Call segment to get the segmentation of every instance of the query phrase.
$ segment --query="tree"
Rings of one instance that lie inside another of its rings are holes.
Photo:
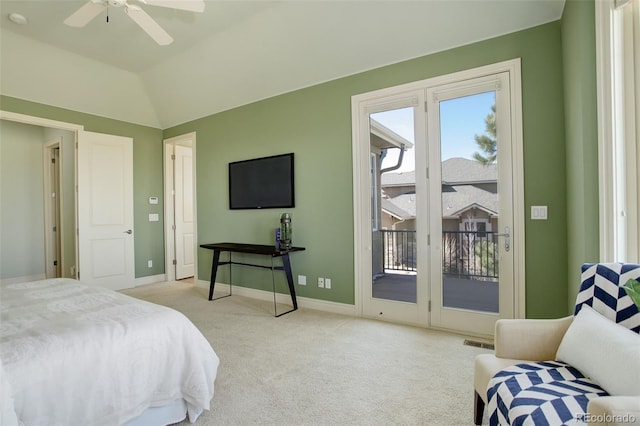
[[[496,131],[496,115],[495,117],[496,108],[495,103],[491,108],[492,112],[485,117],[485,133],[482,135],[475,135],[474,138],[481,150],[486,154],[484,156],[478,152],[473,153],[473,158],[477,161],[485,165],[493,164],[497,158]]]

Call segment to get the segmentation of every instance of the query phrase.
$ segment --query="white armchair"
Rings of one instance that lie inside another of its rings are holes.
[[[555,360],[558,349],[567,331],[574,321],[574,315],[559,319],[547,320],[528,319],[502,320],[497,321],[495,329],[495,354],[481,354],[475,359],[474,376],[474,423],[478,425],[482,424],[484,410],[489,401],[488,388],[492,378],[506,369],[515,370],[514,365],[534,366],[533,362],[541,362]],[[640,312],[621,287],[629,278],[636,279],[640,278],[640,265],[620,264],[583,265],[582,284],[576,303],[576,316],[583,304],[594,307],[596,311],[617,323],[621,323],[636,333],[640,333]],[[640,395],[618,396],[596,396],[592,393],[588,395],[589,402],[582,413],[574,412],[571,416],[583,416],[584,422],[590,425],[640,424]],[[493,413],[489,413],[491,424],[505,423],[505,419]],[[526,408],[518,407],[512,412],[520,415],[532,410],[530,400]],[[602,303],[600,286],[606,287],[605,296],[607,300]],[[508,395],[507,401],[517,401],[517,395]],[[502,402],[503,410],[511,413],[507,407]],[[606,296],[613,292],[616,297]],[[618,271],[610,275],[609,270]],[[511,402],[515,407],[519,402]],[[616,276],[617,282],[611,283]]]

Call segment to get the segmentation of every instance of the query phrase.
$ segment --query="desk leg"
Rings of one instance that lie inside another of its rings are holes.
[[[218,265],[219,264],[220,252],[219,250],[214,250],[211,273],[210,282],[209,296],[209,300],[210,302],[213,298],[214,289],[217,271]]]
[[[291,266],[289,255],[287,252],[282,257],[283,264],[289,288],[293,306],[294,310],[298,309],[296,296]]]

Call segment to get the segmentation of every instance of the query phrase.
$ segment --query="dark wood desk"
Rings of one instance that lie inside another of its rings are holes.
[[[270,269],[272,272],[272,282],[274,297],[274,315],[278,317],[298,309],[290,260],[288,253],[305,250],[305,247],[293,247],[287,250],[276,250],[275,246],[266,245],[231,243],[226,242],[224,243],[200,244],[201,248],[213,250],[214,253],[212,263],[209,294],[209,300],[215,300],[232,295],[231,265],[235,264]],[[281,270],[285,272],[286,277],[293,305],[293,309],[279,314],[277,312],[274,270]],[[214,299],[213,295],[218,266],[227,264],[230,264],[229,289],[229,294]],[[269,266],[232,261],[232,252],[271,256],[271,265]],[[229,252],[229,261],[224,262],[220,262],[220,256],[221,252]],[[273,258],[282,257],[283,266],[274,266]]]

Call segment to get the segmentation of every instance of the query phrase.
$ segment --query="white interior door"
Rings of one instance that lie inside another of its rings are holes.
[[[174,167],[175,189],[175,237],[176,259],[176,279],[182,279],[194,276],[194,262],[195,254],[193,192],[193,185],[192,148],[187,146],[175,145],[174,155],[175,155]]]
[[[134,286],[135,280],[133,217],[133,142],[132,138],[80,131],[78,135],[77,167],[78,199],[78,229],[79,277],[82,282],[115,290]]]

